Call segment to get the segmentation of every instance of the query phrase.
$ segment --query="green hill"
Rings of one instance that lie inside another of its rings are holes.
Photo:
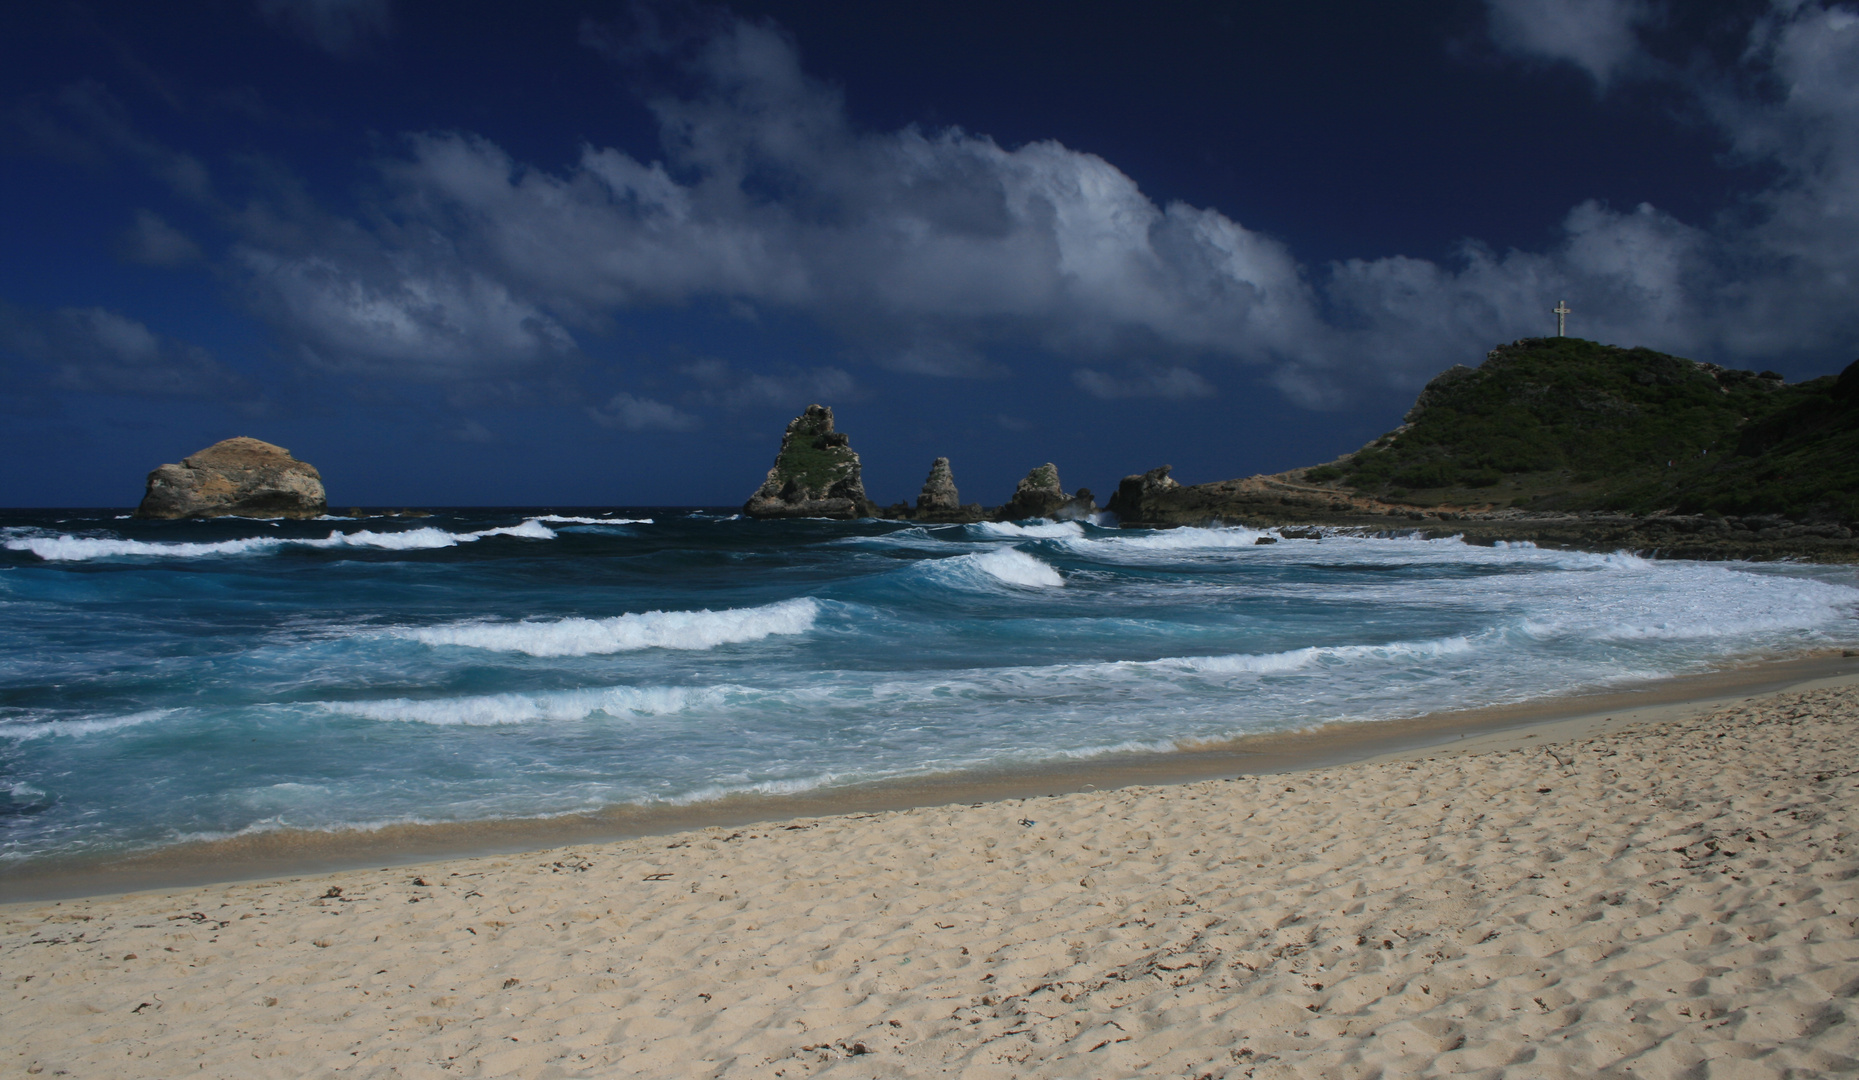
[[[1351,456],[1303,472],[1307,482],[1414,506],[1499,504],[1539,511],[1599,510],[1632,513],[1780,514],[1799,521],[1859,521],[1859,361],[1840,374],[1789,385],[1778,375],[1728,369],[1644,349],[1622,349],[1574,338],[1526,339],[1494,349],[1479,368],[1454,367],[1428,383],[1402,426]]]

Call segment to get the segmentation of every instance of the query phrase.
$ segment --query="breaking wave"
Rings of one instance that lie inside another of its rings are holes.
[[[926,563],[926,572],[946,583],[960,587],[995,588],[1002,584],[1022,588],[1043,588],[1064,586],[1064,580],[1054,568],[1032,555],[1012,548],[1003,548],[998,550],[972,553]]]
[[[800,635],[812,629],[821,606],[808,597],[753,608],[739,609],[631,613],[604,619],[577,618],[509,623],[460,623],[402,631],[401,636],[430,645],[452,645],[546,657],[599,655],[655,648],[704,651],[721,645],[758,641],[773,635]]]
[[[153,709],[118,717],[100,717],[83,719],[0,723],[0,738],[8,738],[19,741],[58,736],[79,736],[95,734],[136,726],[158,720],[173,713],[175,709]]]
[[[624,686],[526,694],[514,693],[435,699],[400,698],[368,701],[318,702],[314,706],[330,713],[386,722],[408,722],[435,725],[495,726],[547,721],[579,721],[601,714],[615,718],[676,714],[697,706],[720,704],[731,690],[724,687],[628,687]]]
[[[1055,522],[1042,520],[1026,526],[1010,522],[985,522],[975,523],[967,527],[976,535],[991,538],[1033,539],[1063,539],[1083,537],[1084,533],[1082,525],[1074,521]]]
[[[331,549],[429,550],[452,547],[492,537],[509,537],[540,540],[554,539],[557,534],[536,519],[528,519],[519,525],[460,533],[429,527],[397,532],[358,531],[353,533],[333,532],[322,538],[257,537],[214,542],[155,542],[65,535],[8,539],[4,545],[9,550],[30,552],[47,561],[79,561],[126,557],[190,558],[265,553],[288,547]]]
[[[624,525],[633,524],[654,524],[654,519],[649,518],[637,519],[613,517],[562,516],[550,514],[541,516],[532,520],[554,524]]]

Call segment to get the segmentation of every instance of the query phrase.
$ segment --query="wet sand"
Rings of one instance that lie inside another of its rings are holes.
[[[1208,769],[1247,759],[1246,776],[1155,784],[1112,770],[1118,788],[709,826],[535,851],[0,907],[0,973],[7,981],[0,1069],[46,1076],[965,1076],[1300,1076],[1675,1077],[1840,1075],[1859,1068],[1859,663],[1828,656],[1661,691],[1545,705],[1546,712],[1431,719],[1356,745],[1354,764],[1312,766],[1308,743],[1207,751]],[[1201,754],[1162,755],[1178,769]]]

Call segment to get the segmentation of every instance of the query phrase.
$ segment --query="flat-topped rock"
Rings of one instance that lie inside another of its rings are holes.
[[[287,449],[253,438],[240,436],[222,441],[184,458],[179,464],[163,464],[148,475],[146,493],[135,515],[140,518],[170,519],[230,516],[309,518],[327,513],[326,493],[317,468],[294,458]]]
[[[815,403],[788,424],[776,459],[761,487],[746,502],[742,512],[752,518],[781,518],[814,517],[850,519],[877,515],[877,508],[870,502],[862,485],[860,460],[845,434],[835,430],[832,409]]]

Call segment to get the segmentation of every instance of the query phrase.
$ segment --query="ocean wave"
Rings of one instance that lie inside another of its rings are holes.
[[[1137,662],[1137,666],[1174,669],[1206,674],[1272,674],[1306,669],[1329,661],[1346,663],[1366,661],[1393,662],[1434,659],[1472,651],[1478,646],[1470,637],[1459,635],[1438,639],[1368,645],[1314,646],[1273,653],[1165,658],[1153,661]]]
[[[622,686],[532,693],[511,693],[435,699],[400,698],[362,701],[317,702],[312,705],[329,713],[385,722],[405,722],[444,726],[496,726],[548,721],[580,721],[602,714],[615,718],[668,715],[721,703],[735,687],[634,687]]]
[[[821,607],[812,598],[801,598],[753,608],[739,609],[631,613],[604,619],[569,618],[560,620],[507,623],[467,622],[402,631],[398,635],[430,645],[453,645],[546,657],[599,655],[653,648],[707,650],[721,645],[758,641],[773,635],[800,635],[812,629]]]
[[[562,516],[550,514],[541,516],[532,520],[554,524],[622,525],[637,524],[654,524],[654,519],[641,519],[575,516]]]
[[[257,537],[213,542],[157,542],[62,535],[7,539],[6,549],[30,552],[47,561],[79,561],[125,557],[189,558],[266,553],[288,547],[335,549],[428,550],[452,547],[492,537],[507,537],[542,540],[554,539],[557,534],[536,519],[529,519],[518,525],[457,534],[431,526],[399,532],[378,532],[363,530],[351,533],[333,532],[322,538]]]
[[[1219,528],[1185,527],[1154,532],[1101,537],[1079,537],[1066,541],[1069,547],[1094,554],[1114,554],[1120,552],[1186,552],[1202,550],[1224,550],[1255,547],[1258,539],[1269,534],[1263,531],[1241,527]]]
[[[988,538],[1035,539],[1065,539],[1081,537],[1085,534],[1082,525],[1073,521],[1056,522],[1041,519],[1033,524],[1023,525],[1011,522],[982,522],[969,524],[965,527],[973,534]]]
[[[991,551],[977,552],[933,561],[926,564],[926,572],[948,584],[964,587],[996,588],[1003,584],[1020,588],[1043,588],[1064,586],[1064,580],[1054,568],[1030,554],[1010,547]]]
[[[0,723],[0,738],[22,741],[59,736],[74,737],[101,733],[139,725],[162,719],[178,710],[172,709],[154,709],[116,717],[101,717],[72,720],[64,720]]]

